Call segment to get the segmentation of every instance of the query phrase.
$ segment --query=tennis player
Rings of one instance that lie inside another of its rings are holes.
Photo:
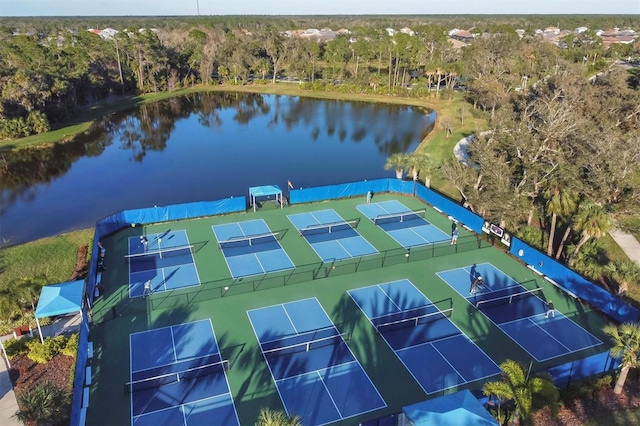
[[[152,292],[151,284],[151,280],[147,280],[144,284],[143,293],[143,297],[145,297],[151,294]]]
[[[482,276],[480,275],[478,275],[471,285],[470,294],[470,295],[474,295],[476,293],[478,285],[479,286],[484,286],[484,282]]]
[[[140,237],[140,242],[143,244],[145,251],[148,249],[148,240],[146,236],[142,235]]]
[[[546,318],[550,317],[548,316],[555,317],[555,309],[552,300],[548,300],[547,305],[547,311],[545,315],[545,319]]]

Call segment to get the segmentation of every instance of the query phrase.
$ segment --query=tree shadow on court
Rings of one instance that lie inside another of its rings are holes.
[[[230,360],[231,366],[243,379],[239,388],[233,390],[236,407],[241,418],[241,425],[244,419],[257,419],[262,408],[267,407],[279,410],[285,410],[277,390],[271,372],[256,340],[249,343],[236,341],[229,333],[225,333],[218,339],[223,357]],[[291,364],[291,368],[300,371],[305,365]]]
[[[88,422],[92,424],[131,424],[131,395],[126,389],[125,384],[131,381],[131,350],[130,335],[152,329],[185,323],[191,320],[191,310],[187,307],[151,312],[150,305],[145,308],[141,308],[123,313],[100,323],[93,323],[90,333],[90,338],[94,346],[94,356],[91,362],[92,372],[91,410],[89,412]],[[150,344],[143,349],[147,352],[146,357],[150,359],[162,359],[166,354],[167,348]]]
[[[399,407],[415,402],[426,399],[426,394],[382,337],[376,333],[375,329],[360,308],[346,292],[340,298],[331,313],[332,318],[339,330],[350,334],[349,346],[371,380],[386,403],[388,407]],[[354,417],[353,422],[370,419],[363,415]],[[395,414],[393,408],[387,408],[381,415]],[[373,306],[373,310],[377,312],[387,308]]]

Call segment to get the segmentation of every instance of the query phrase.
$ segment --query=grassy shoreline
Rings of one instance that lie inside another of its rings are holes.
[[[306,97],[311,98],[407,105],[421,107],[436,111],[439,117],[444,115],[453,118],[461,109],[470,120],[460,129],[454,129],[454,133],[448,139],[455,140],[456,133],[460,134],[472,132],[484,126],[483,119],[472,119],[471,106],[464,101],[461,94],[456,93],[453,100],[422,99],[384,95],[372,95],[344,93],[329,91],[320,92],[316,91],[302,90],[298,83],[277,83],[272,84],[240,86],[210,85],[198,85],[175,91],[115,98],[80,110],[75,120],[49,132],[17,139],[0,141],[0,152],[8,150],[47,145],[53,143],[66,142],[87,131],[97,119],[113,113],[136,107],[140,105],[187,94],[205,92],[239,92]],[[437,127],[428,135],[427,139],[435,138],[437,134],[445,132]]]
[[[88,256],[90,257],[94,233],[94,229],[84,229],[4,248],[0,248],[0,289],[29,280],[45,281],[47,283],[56,283],[68,281],[75,269],[79,248],[85,246],[89,248]],[[0,315],[0,334],[10,333],[13,328],[29,322],[35,327],[33,316],[20,318],[12,321]]]

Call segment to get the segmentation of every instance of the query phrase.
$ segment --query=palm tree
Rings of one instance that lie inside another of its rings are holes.
[[[44,425],[55,424],[61,424],[68,421],[69,414],[67,410],[69,402],[69,394],[63,390],[50,383],[47,382],[36,385],[33,389],[17,394],[19,410],[15,414],[16,419],[26,424]]]
[[[12,283],[4,283],[0,289],[0,312],[2,312],[2,317],[6,319],[14,319],[23,314],[23,306],[21,302],[21,295],[19,289]]]
[[[385,170],[389,170],[394,169],[396,174],[396,179],[402,179],[404,174],[404,170],[406,166],[408,157],[407,154],[401,153],[394,153],[389,156],[385,165]]]
[[[301,418],[297,416],[288,416],[285,412],[272,410],[268,408],[263,408],[260,412],[256,426],[302,426]]]
[[[412,177],[414,182],[417,181],[420,168],[424,160],[425,155],[421,153],[416,152],[406,155],[405,163],[405,167],[407,167]]]
[[[499,365],[503,372],[501,381],[487,382],[484,386],[483,391],[486,396],[494,396],[500,401],[507,401],[511,400],[515,403],[514,422],[521,418],[525,422],[529,423],[534,410],[547,406],[551,409],[553,415],[559,408],[558,401],[559,397],[559,393],[548,374],[544,374],[529,378],[525,372],[525,368],[518,362],[511,360],[507,360]]]
[[[619,394],[622,392],[629,370],[640,366],[640,324],[631,322],[621,324],[617,326],[613,324],[608,324],[602,330],[611,337],[614,345],[610,350],[610,354],[616,358],[621,358],[621,371],[614,388],[614,393]]]
[[[36,308],[35,304],[41,292],[43,286],[47,283],[47,279],[45,275],[41,274],[36,276],[30,277],[23,277],[15,281],[13,285],[17,287],[19,293],[24,301],[28,301],[31,305],[34,312]]]
[[[438,165],[435,160],[425,152],[421,151],[422,152],[415,152],[407,156],[406,165],[410,170],[413,180],[417,181],[419,173],[423,176],[426,188],[430,187],[431,176]]]
[[[408,168],[414,182],[418,180],[418,176],[422,171],[425,181],[425,186],[430,187],[430,176],[435,167],[435,163],[427,153],[420,151],[405,155],[405,161],[404,166]]]
[[[547,214],[551,214],[551,223],[549,231],[549,237],[547,251],[548,256],[553,256],[553,246],[555,238],[556,225],[558,216],[562,218],[572,215],[577,210],[577,198],[575,194],[570,191],[565,191],[557,187],[546,192],[545,197],[547,200],[546,208]]]
[[[517,234],[519,239],[534,247],[542,247],[545,239],[546,234],[540,227],[536,226],[524,225],[517,230]]]
[[[618,285],[618,289],[617,293],[620,295],[628,291],[629,285],[631,283],[640,284],[640,266],[633,261],[626,259],[622,259],[620,260],[615,260],[606,265],[605,269],[609,276],[611,278],[616,281]]]
[[[576,254],[575,253],[571,255],[571,263],[574,270],[594,281],[599,281],[605,289],[611,292],[609,284],[604,278],[605,265],[608,261],[601,241],[597,240],[592,240],[584,244],[581,251]]]
[[[582,237],[576,246],[574,252],[574,256],[578,253],[584,244],[590,239],[594,237],[599,237],[604,235],[612,229],[613,223],[611,219],[604,208],[592,202],[586,202],[581,204],[575,219],[575,227],[582,232]]]

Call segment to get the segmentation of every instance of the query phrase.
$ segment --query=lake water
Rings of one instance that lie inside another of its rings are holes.
[[[121,210],[218,199],[248,195],[249,187],[270,184],[286,189],[288,179],[297,187],[310,187],[395,176],[395,172],[383,169],[389,155],[400,152],[412,152],[433,126],[434,114],[416,107],[324,100],[295,97],[225,92],[196,94],[166,100],[107,117],[81,140],[44,149],[9,152],[0,155],[0,245],[6,246],[93,226],[97,220]]]

